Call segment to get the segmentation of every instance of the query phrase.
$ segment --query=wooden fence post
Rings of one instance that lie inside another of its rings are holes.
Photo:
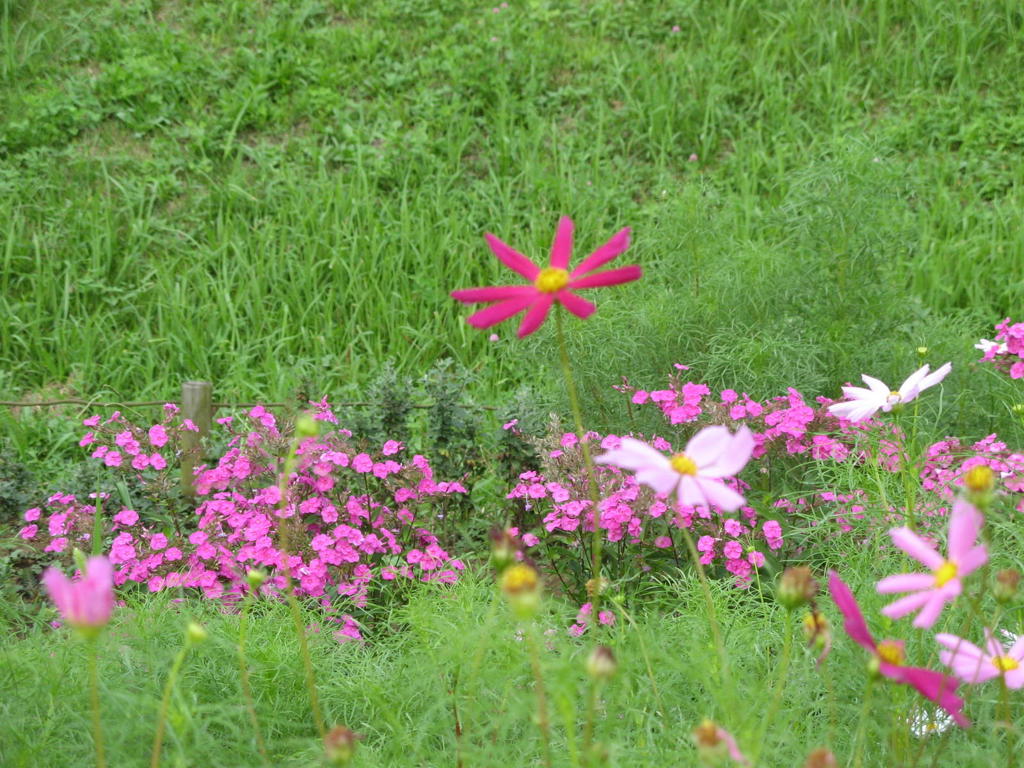
[[[211,428],[213,411],[212,398],[212,383],[200,381],[187,381],[182,384],[182,417],[190,420],[198,427],[198,432],[184,431],[182,440],[181,475],[182,490],[186,497],[196,496],[194,470],[202,457],[202,438],[208,434]]]

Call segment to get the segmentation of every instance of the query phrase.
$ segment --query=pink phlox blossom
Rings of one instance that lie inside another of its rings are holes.
[[[919,628],[929,628],[933,626],[946,603],[953,601],[962,592],[962,579],[985,563],[988,557],[985,545],[974,543],[983,523],[983,517],[977,509],[965,500],[957,499],[950,517],[948,541],[948,559],[942,556],[919,535],[907,527],[891,529],[890,536],[897,547],[930,569],[931,573],[900,574],[887,577],[878,582],[877,589],[880,594],[912,593],[884,607],[881,612],[889,618],[897,619],[916,611],[920,611],[912,624]]]
[[[595,305],[574,293],[582,289],[620,284],[640,279],[641,267],[633,265],[599,272],[594,271],[621,255],[629,246],[629,228],[623,229],[581,262],[573,272],[568,271],[573,242],[573,221],[564,215],[559,222],[551,251],[549,267],[542,269],[490,233],[485,236],[490,249],[502,263],[529,281],[526,285],[496,286],[452,291],[452,298],[465,303],[488,303],[487,307],[470,316],[466,321],[476,328],[488,328],[524,311],[525,315],[516,334],[522,338],[536,331],[544,321],[553,303],[557,302],[579,318],[588,318],[596,309]]]

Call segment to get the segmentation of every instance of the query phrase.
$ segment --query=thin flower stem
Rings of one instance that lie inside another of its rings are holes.
[[[238,648],[241,688],[245,704],[253,730],[256,742],[263,764],[269,766],[269,761],[260,728],[256,709],[251,689],[249,670],[246,657],[246,645],[250,604],[252,600],[252,595],[250,591],[243,600],[240,615]]]
[[[825,682],[829,708],[829,720],[828,729],[826,735],[826,742],[831,748],[835,735],[837,720],[837,709],[834,685],[831,670],[827,659],[822,659],[820,665]]]
[[[550,740],[550,724],[547,707],[547,703],[540,657],[539,645],[536,635],[536,629],[534,623],[530,620],[526,635],[531,661],[531,665],[534,677],[537,702],[537,722],[541,737],[544,765],[548,768],[553,767]]]
[[[869,679],[865,693],[857,729],[854,739],[855,745],[855,749],[852,763],[855,768],[859,768],[863,765],[862,760],[862,754],[865,738],[865,733],[868,717],[869,717],[871,696],[875,682],[875,678],[872,675]]]
[[[759,745],[755,754],[754,763],[757,763],[765,747],[765,742],[769,735],[771,724],[777,713],[782,700],[782,696],[786,685],[792,653],[792,641],[793,635],[792,618],[792,612],[786,610],[786,628],[784,634],[783,647],[781,660],[777,668],[777,673],[772,685],[773,695],[771,702],[763,720]]]
[[[300,654],[303,660],[305,681],[310,697],[310,705],[316,727],[321,737],[326,736],[326,731],[319,701],[314,672],[298,601],[293,592],[290,576],[287,580],[288,594],[287,598],[300,648]]]
[[[160,758],[164,735],[166,716],[170,699],[178,675],[191,644],[187,640],[176,656],[173,663],[165,685],[157,720],[157,726],[152,750],[150,768],[159,768]]]
[[[576,434],[582,451],[587,474],[587,484],[592,507],[593,533],[591,549],[592,557],[592,587],[590,591],[591,605],[591,625],[600,627],[599,614],[603,592],[602,575],[602,558],[603,536],[601,526],[600,498],[596,480],[595,469],[589,444],[585,438],[586,433],[584,428],[578,393],[573,374],[564,332],[561,306],[556,308],[556,333],[559,345],[560,361],[572,412],[574,417]],[[592,680],[589,688],[587,715],[584,728],[584,760],[589,764],[591,752],[591,743],[598,691],[598,681]]]
[[[695,545],[688,529],[684,525],[681,529],[689,552],[698,573],[699,579],[705,599],[708,615],[708,620],[719,658],[719,674],[724,688],[732,692],[731,674],[727,655],[708,580]]]
[[[1002,721],[1006,731],[1007,763],[1008,768],[1015,768],[1015,741],[1013,737],[1014,733],[1014,725],[1010,717],[1010,707],[1009,692],[1006,680],[1006,675],[1005,671],[1000,671],[1000,713]]]
[[[489,641],[493,636],[493,625],[498,607],[501,601],[501,594],[499,590],[495,590],[485,618],[482,624],[483,629],[478,635],[479,641],[475,647],[470,665],[469,672],[465,677],[467,691],[463,694],[468,701],[472,701],[473,685],[479,680],[478,673],[485,654],[489,646]],[[456,739],[456,746],[457,762],[461,763],[463,759],[464,744],[469,738],[466,733],[466,721],[465,718],[462,722],[462,729],[461,738]],[[459,694],[453,693],[456,699]]]
[[[593,739],[599,694],[600,681],[596,680],[592,680],[588,690],[587,705],[583,734],[583,747],[584,765],[591,765],[593,762]]]
[[[641,632],[637,632],[636,623],[630,612],[620,605],[618,609],[623,615],[634,630],[634,636],[636,639],[645,663],[646,670],[660,711],[663,716],[666,711],[657,683],[648,651]],[[666,718],[662,717],[660,721],[663,728],[668,724]]]
[[[87,657],[88,661],[88,670],[90,685],[90,701],[93,735],[96,754],[96,762],[97,768],[105,768],[106,764],[104,746],[100,718],[100,707],[97,656],[97,638],[91,638],[88,643]]]
[[[320,706],[315,677],[299,603],[295,595],[290,561],[289,528],[285,518],[281,514],[280,536],[279,547],[282,557],[285,580],[285,592],[299,646],[300,654],[303,662],[305,682],[309,694],[311,710],[316,727],[321,739],[327,734]],[[287,487],[289,479],[296,462],[296,455],[299,441],[297,437],[292,441],[279,481],[279,511],[283,513],[287,506]]]
[[[599,495],[590,447],[586,440],[578,394],[573,375],[563,328],[562,312],[560,306],[556,308],[556,334],[558,339],[561,366],[575,422],[576,435],[581,447],[587,472],[588,489],[592,506],[593,527],[592,550],[592,569],[593,587],[591,596],[592,616],[596,619],[599,611],[602,594],[601,569],[603,539],[600,524]]]

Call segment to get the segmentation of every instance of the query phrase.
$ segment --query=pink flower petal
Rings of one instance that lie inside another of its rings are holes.
[[[890,390],[888,386],[881,381],[866,374],[862,374],[862,380],[867,384],[870,391],[874,396],[880,396],[884,399],[890,395]]]
[[[922,391],[941,382],[951,370],[951,362],[948,362],[936,370],[924,377],[918,384],[917,388],[918,392]]]
[[[552,246],[550,258],[550,267],[560,269],[567,269],[571,258],[573,243],[573,232],[574,226],[572,220],[566,216],[562,216],[559,221]]]
[[[889,594],[932,589],[935,584],[935,578],[933,574],[923,573],[914,574],[898,574],[884,578],[877,583],[876,588],[879,594]]]
[[[899,393],[902,401],[907,402],[915,398],[920,391],[919,386],[920,382],[928,373],[930,366],[926,364],[909,376],[899,388]]]
[[[667,494],[671,493],[679,484],[680,476],[670,467],[662,468],[651,466],[637,470],[635,476],[638,483],[646,485],[652,488],[656,493]]]
[[[948,540],[948,550],[951,560],[959,563],[974,545],[983,523],[983,516],[973,505],[963,499],[957,499],[950,516]]]
[[[591,302],[567,290],[561,290],[556,296],[557,300],[570,312],[584,320],[596,311],[596,306]]]
[[[739,473],[748,462],[756,445],[752,434],[746,426],[742,426],[734,435],[728,435],[728,442],[719,453],[709,462],[705,464],[696,456],[692,456],[698,465],[702,476],[713,478],[731,477]],[[690,444],[686,450],[687,455],[691,455]],[[694,441],[700,436],[699,432]]]
[[[642,275],[642,267],[635,265],[617,268],[572,279],[568,286],[570,290],[616,285],[640,279]]]
[[[543,323],[554,300],[554,294],[547,294],[538,292],[538,297],[533,302],[526,313],[518,329],[517,334],[518,338],[523,338],[535,332]]]
[[[846,632],[852,639],[863,647],[873,652],[876,648],[876,644],[869,631],[858,606],[848,586],[843,582],[835,571],[831,571],[829,577],[829,590],[833,600],[844,618],[844,628]]]
[[[932,570],[936,570],[944,564],[945,560],[937,552],[915,533],[906,526],[889,530],[889,532],[894,544],[906,553]]]
[[[680,475],[678,490],[678,499],[681,504],[691,506],[709,506],[709,503],[703,492],[703,490],[698,484],[695,477],[691,475]]]
[[[945,605],[951,598],[944,588],[931,592],[928,600],[912,623],[915,628],[931,628],[934,624],[942,611]]]
[[[947,711],[961,727],[969,727],[970,723],[962,713],[963,700],[954,694],[958,684],[956,679],[933,670],[911,667],[895,666],[882,663],[879,670],[886,676],[914,687],[922,696],[934,702]]]
[[[885,606],[881,609],[881,613],[885,616],[892,619],[898,619],[920,609],[929,602],[933,594],[933,590],[923,590],[901,598]]]
[[[743,496],[717,480],[696,476],[695,481],[709,502],[724,511],[731,512],[743,506],[745,500]]]
[[[485,238],[491,250],[503,264],[532,282],[536,279],[541,269],[525,256],[516,251],[492,234],[486,233]]]
[[[1007,687],[1014,690],[1024,687],[1024,668],[1017,668],[1019,669],[1009,671],[1005,673],[1005,679]]]
[[[650,465],[673,472],[668,458],[663,454],[644,442],[630,437],[623,437],[618,448],[609,451],[595,458],[595,463],[604,464],[611,464],[630,471],[636,471]]]
[[[972,643],[957,636],[949,633],[937,633],[935,637],[936,642],[948,649],[956,656],[970,659],[975,662],[984,656],[982,650]]]
[[[500,301],[475,313],[467,318],[467,323],[476,328],[487,328],[497,324],[521,312],[534,302],[539,294],[537,291],[534,295]]]
[[[497,301],[536,295],[537,289],[530,285],[517,285],[515,286],[495,286],[455,290],[451,292],[452,298],[465,303],[486,302]]]
[[[614,235],[605,243],[584,259],[571,274],[570,278],[576,278],[595,270],[612,260],[628,249],[630,242],[630,228],[626,227]]]
[[[980,544],[970,550],[957,561],[959,577],[964,577],[975,570],[985,563],[988,559],[987,551],[984,545]]]
[[[727,451],[731,444],[732,437],[727,427],[719,425],[713,425],[701,429],[686,445],[684,453],[696,463],[699,469],[712,464]]]
[[[846,419],[852,422],[858,422],[866,419],[872,416],[881,407],[881,403],[876,403],[871,401],[859,400],[838,403],[831,405],[828,409],[830,413],[837,417]]]

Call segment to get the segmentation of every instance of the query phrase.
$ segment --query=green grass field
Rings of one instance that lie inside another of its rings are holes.
[[[480,416],[480,434],[496,432],[514,396],[569,421],[552,323],[522,342],[506,322],[496,343],[463,322],[470,310],[449,298],[452,289],[517,281],[485,247],[487,231],[543,262],[560,214],[575,219],[577,259],[629,225],[634,243],[619,262],[643,265],[644,279],[613,291],[595,291],[599,312],[568,332],[589,429],[618,433],[655,424],[627,421],[627,400],[611,389],[624,376],[646,390],[661,387],[675,362],[689,365],[694,380],[767,398],[797,386],[807,397],[832,396],[865,371],[898,383],[921,359],[953,362],[929,438],[999,435],[1012,447],[1024,444],[1020,383],[978,368],[973,342],[1020,309],[1024,288],[1024,108],[1024,6],[1013,0],[510,0],[507,6],[451,0],[44,0],[0,0],[0,400],[76,397],[106,401],[174,399],[184,379],[210,380],[223,400],[362,399],[387,363],[413,381],[453,358],[464,398],[498,408]],[[651,585],[612,630],[621,673],[603,689],[596,733],[614,766],[696,765],[690,732],[703,716],[726,720],[760,766],[800,766],[811,748],[829,743],[844,766],[881,766],[989,766],[1007,750],[995,720],[999,691],[978,696],[971,715],[985,726],[916,739],[902,720],[918,703],[901,688],[863,718],[863,656],[844,638],[820,675],[797,638],[786,695],[774,701],[785,615],[765,590],[713,585],[737,684],[724,686],[695,577],[689,571]],[[362,733],[358,766],[540,766],[528,654],[493,592],[481,541],[468,576],[455,587],[419,586],[381,611],[365,646],[312,635],[314,663],[329,717]],[[163,766],[261,764],[238,687],[237,616],[195,601],[126,590],[126,603],[101,641],[102,700],[111,766],[146,766],[161,690],[188,615],[202,619],[212,637],[189,655],[170,707]],[[79,766],[93,761],[84,645],[52,631],[50,604],[17,601],[0,593],[0,765]],[[0,579],[13,579],[20,511],[71,480],[87,490],[95,475],[78,476],[81,409],[0,408],[0,468],[25,467],[38,479],[27,485],[1,472]],[[266,604],[249,641],[258,709],[275,767],[320,764],[294,639],[284,606]],[[537,624],[555,630],[543,655],[557,765],[587,765],[579,741],[588,641],[565,634],[578,606],[553,593]],[[869,587],[884,571],[868,546],[840,540],[800,556],[821,565],[842,563],[866,609],[885,603]],[[492,471],[473,495],[482,516],[500,517],[505,490]],[[1008,523],[1002,565],[1022,567],[1024,548]],[[421,419],[411,440],[428,453],[436,437]],[[849,488],[872,487],[875,478],[850,470]],[[765,735],[764,711],[781,711]]]

